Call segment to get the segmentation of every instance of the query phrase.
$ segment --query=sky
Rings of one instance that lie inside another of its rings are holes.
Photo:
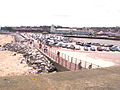
[[[0,0],[0,26],[32,26],[49,25],[53,25],[51,24],[57,25],[73,27],[99,27],[120,26],[120,0]]]

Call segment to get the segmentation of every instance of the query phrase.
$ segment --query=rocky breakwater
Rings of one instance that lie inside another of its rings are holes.
[[[31,68],[30,73],[37,73],[35,74],[43,73],[56,72],[57,70],[55,66],[52,64],[54,63],[52,63],[44,56],[34,47],[28,46],[23,44],[17,43],[8,43],[2,46],[3,50],[7,50],[15,52],[14,54],[15,56],[18,52],[19,53],[23,54],[24,59],[22,59],[20,63],[22,64],[24,60],[28,65],[28,66],[32,67],[32,70]]]

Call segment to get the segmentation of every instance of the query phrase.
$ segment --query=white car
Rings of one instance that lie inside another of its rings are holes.
[[[75,49],[75,46],[72,44],[68,44],[67,47],[69,49]]]
[[[84,50],[87,51],[88,51],[88,47],[84,47]]]
[[[75,50],[80,50],[80,46],[76,45],[73,46],[75,46]]]
[[[67,48],[67,44],[64,43],[60,46],[63,48]]]

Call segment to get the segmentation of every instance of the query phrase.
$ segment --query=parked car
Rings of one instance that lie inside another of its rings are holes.
[[[81,42],[76,42],[76,45],[81,45]]]
[[[88,47],[92,47],[91,46],[90,44],[84,44],[84,46]]]
[[[76,45],[73,46],[75,46],[75,50],[80,50],[80,46]]]
[[[92,51],[96,51],[95,47],[91,47],[90,50]]]
[[[52,42],[49,42],[49,45],[54,45],[56,43]]]
[[[68,41],[67,40],[63,40],[64,43],[68,43]]]
[[[59,47],[63,46],[62,45],[62,43],[58,43],[54,46]]]
[[[84,46],[84,43],[80,42],[76,42],[76,45],[79,45]]]
[[[104,51],[110,51],[110,50],[107,46],[106,48],[105,46]]]
[[[82,46],[84,46],[84,43],[79,44]]]
[[[89,43],[85,43],[88,44],[93,44],[91,42],[87,42]]]
[[[118,51],[120,51],[120,47],[118,45],[117,50]]]
[[[104,44],[105,47],[112,47],[114,45],[110,44]]]
[[[100,46],[100,43],[92,43],[92,45],[99,46]]]
[[[67,44],[62,44],[61,47],[63,48],[67,48]]]
[[[97,47],[97,51],[103,51],[103,48],[101,47]]]
[[[104,44],[100,44],[100,46],[104,46]]]
[[[112,51],[117,51],[118,50],[118,46],[115,45],[115,46],[110,47],[109,49]]]
[[[75,49],[75,46],[71,44],[68,44],[67,47],[69,49]]]
[[[85,46],[84,49],[86,51],[88,51],[88,47]]]

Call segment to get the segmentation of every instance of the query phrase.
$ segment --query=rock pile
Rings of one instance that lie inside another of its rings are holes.
[[[56,67],[54,67],[53,63],[50,62],[45,56],[41,55],[41,54],[36,48],[28,46],[23,44],[17,43],[8,43],[4,45],[3,46],[4,50],[7,50],[23,54],[24,57],[26,62],[28,65],[29,66],[33,68],[33,69],[30,71],[38,74],[39,73],[45,73],[50,72],[57,71]],[[22,61],[21,62],[22,64]]]

